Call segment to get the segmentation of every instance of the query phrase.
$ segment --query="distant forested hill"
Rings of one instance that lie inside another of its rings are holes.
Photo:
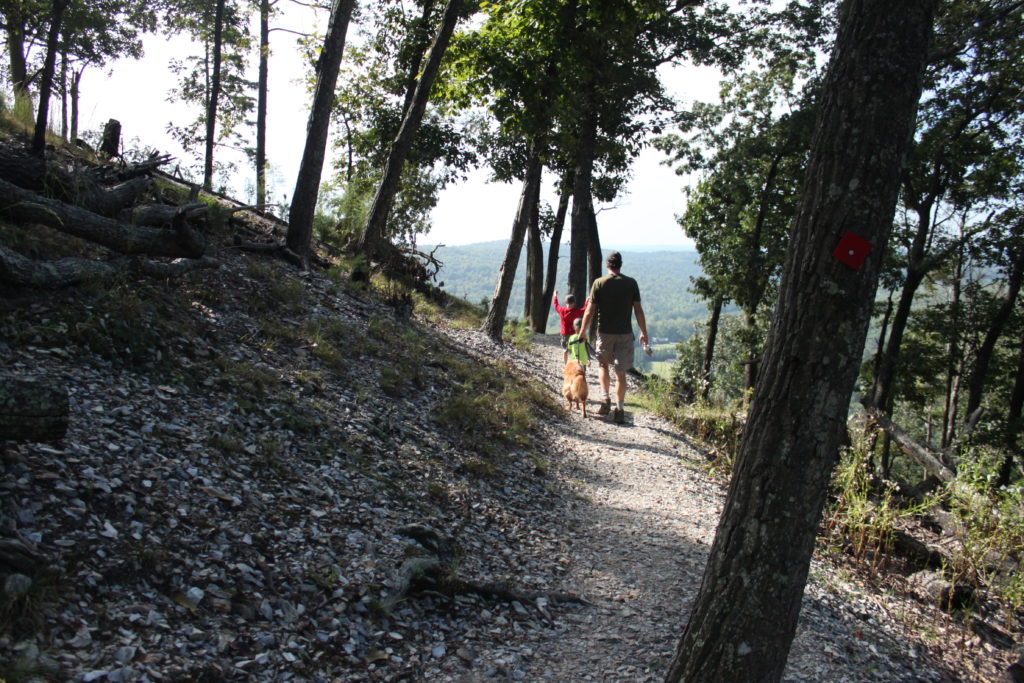
[[[655,340],[674,342],[690,336],[695,322],[703,321],[707,315],[706,304],[689,292],[690,277],[700,273],[696,251],[623,251],[623,273],[638,279],[650,334]],[[507,241],[494,241],[463,246],[445,246],[438,249],[435,256],[444,264],[437,281],[445,283],[445,290],[472,303],[489,302],[494,292],[498,271],[506,250]],[[509,319],[523,319],[525,251],[520,259],[519,268],[508,312]],[[568,247],[562,246],[557,287],[563,301],[566,294],[567,259]],[[552,310],[548,326],[548,332],[557,332],[557,317]],[[421,249],[428,252],[434,247],[421,245]]]

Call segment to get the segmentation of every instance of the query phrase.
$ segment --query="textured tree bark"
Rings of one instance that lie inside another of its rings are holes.
[[[334,0],[322,52],[316,66],[317,78],[313,101],[307,125],[307,135],[291,204],[286,244],[290,251],[300,256],[304,263],[308,263],[313,222],[325,155],[331,112],[335,96],[335,89],[351,14],[356,2],[352,0]]]
[[[536,188],[540,183],[543,165],[537,150],[537,145],[532,144],[520,200],[505,257],[499,271],[498,279],[489,310],[482,329],[492,340],[500,342],[507,312],[508,303],[513,286],[529,218],[532,212],[532,204],[537,198]]]
[[[782,275],[778,304],[723,513],[697,600],[666,678],[670,681],[780,681],[795,631],[824,498],[839,446],[846,436],[846,418],[867,331],[881,263],[891,228],[900,179],[911,137],[936,0],[907,0],[896,13],[887,0],[845,0],[840,10],[840,27],[825,83],[797,214]],[[831,256],[840,239],[849,230],[873,246],[858,270]]]
[[[7,440],[24,441],[57,441],[63,438],[68,427],[69,401],[66,387],[54,382],[38,379],[8,377],[0,377],[0,442]]]
[[[441,23],[427,57],[410,105],[406,111],[399,131],[393,143],[376,193],[367,217],[367,221],[358,243],[358,250],[370,260],[380,254],[385,237],[385,227],[398,190],[402,169],[411,149],[414,138],[420,126],[439,67],[462,9],[463,0],[448,0],[442,18]],[[502,323],[506,313],[502,310]]]

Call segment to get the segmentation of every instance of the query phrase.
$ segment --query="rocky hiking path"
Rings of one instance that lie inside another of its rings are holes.
[[[578,410],[552,426],[557,475],[571,487],[581,503],[568,511],[564,523],[570,565],[560,588],[583,596],[590,605],[537,605],[550,616],[547,628],[524,631],[518,640],[479,645],[479,650],[463,654],[475,662],[470,673],[447,674],[442,680],[467,682],[501,679],[536,681],[661,681],[698,590],[724,498],[724,488],[700,470],[705,457],[669,425],[631,404],[636,387],[627,396],[625,425],[596,415],[598,393],[595,366],[588,370],[590,397],[587,419]],[[814,566],[786,676],[790,681],[955,681],[959,676],[942,672],[899,631],[899,627],[871,597],[845,589],[841,596],[822,587],[823,568]],[[519,368],[560,393],[562,353],[556,335],[537,336],[529,353],[506,348],[499,352]]]

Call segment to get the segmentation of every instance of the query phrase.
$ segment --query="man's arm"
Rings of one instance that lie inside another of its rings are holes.
[[[633,308],[637,323],[640,330],[640,342],[641,346],[646,346],[648,341],[645,317],[641,303],[638,301],[633,302]]]

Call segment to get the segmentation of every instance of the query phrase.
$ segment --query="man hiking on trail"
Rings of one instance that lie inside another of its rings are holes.
[[[635,314],[640,333],[640,344],[646,348],[648,341],[645,317],[640,301],[639,287],[636,280],[620,273],[622,262],[621,254],[616,251],[609,254],[606,260],[608,275],[595,280],[592,286],[583,318],[579,339],[585,342],[593,316],[597,315],[596,355],[599,366],[598,379],[602,394],[602,402],[598,410],[598,415],[607,415],[611,409],[609,364],[615,367],[616,379],[616,407],[612,413],[613,421],[620,424],[624,422],[624,406],[626,390],[626,372],[633,367],[634,339],[631,317]]]

